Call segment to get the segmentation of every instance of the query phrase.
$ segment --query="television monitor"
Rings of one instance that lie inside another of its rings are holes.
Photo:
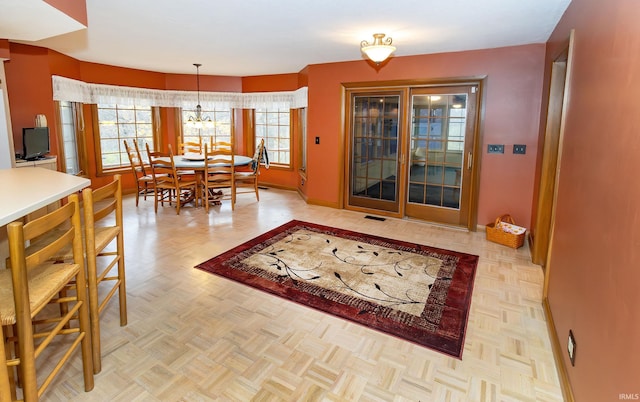
[[[30,160],[40,159],[50,151],[49,144],[49,129],[46,127],[36,127],[34,128],[23,128],[23,159]]]

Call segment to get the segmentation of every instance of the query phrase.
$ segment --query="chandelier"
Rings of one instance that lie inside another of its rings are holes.
[[[192,64],[197,68],[197,104],[195,112],[195,116],[189,116],[187,123],[187,126],[192,127],[198,128],[202,128],[206,124],[208,127],[213,126],[213,121],[207,116],[202,116],[202,109],[200,104],[199,87],[199,68],[201,64],[196,63]]]
[[[373,35],[374,39],[373,43],[371,44],[364,39],[361,43],[361,51],[371,60],[377,64],[379,64],[388,58],[396,49],[392,44],[392,38],[389,37],[383,40],[386,34],[382,33],[377,33]]]

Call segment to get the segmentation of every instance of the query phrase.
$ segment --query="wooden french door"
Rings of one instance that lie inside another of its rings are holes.
[[[461,84],[419,87],[360,89],[348,90],[346,101],[346,108],[349,118],[347,124],[349,136],[347,147],[348,157],[346,180],[347,208],[376,210],[388,215],[413,217],[434,222],[470,227],[470,208],[472,195],[474,148],[476,133],[478,84]]]
[[[390,212],[399,212],[400,202],[399,184],[400,166],[399,151],[402,147],[400,127],[402,93],[397,91],[375,91],[363,93],[355,93],[350,97],[351,123],[351,132],[349,148],[351,152],[350,158],[349,191],[348,204],[352,206],[367,208]]]
[[[408,170],[408,189],[405,201],[405,216],[456,225],[467,226],[470,196],[470,187],[473,158],[473,147],[475,131],[476,99],[477,86],[462,86],[419,88],[411,90],[411,113],[410,144]]]

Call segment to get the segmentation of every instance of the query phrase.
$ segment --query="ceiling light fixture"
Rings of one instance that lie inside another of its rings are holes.
[[[374,39],[373,43],[371,44],[364,39],[361,43],[361,51],[371,60],[377,64],[379,64],[388,58],[396,49],[392,44],[392,39],[393,38],[389,37],[383,40],[386,34],[382,33],[377,33],[373,35]]]
[[[190,116],[187,122],[188,127],[202,128],[205,123],[208,126],[213,126],[213,121],[207,116],[202,116],[202,109],[200,104],[199,87],[199,68],[201,64],[196,63],[192,64],[197,68],[197,104],[195,112],[195,116]]]

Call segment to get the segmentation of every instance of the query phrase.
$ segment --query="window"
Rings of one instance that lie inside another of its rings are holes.
[[[202,110],[202,115],[210,118],[212,122],[200,128],[193,127],[188,124],[188,120],[190,116],[195,116],[195,109],[182,109],[182,142],[198,142],[202,137],[202,143],[219,142],[232,142],[232,109]]]
[[[71,102],[63,101],[59,103],[59,111],[62,140],[62,151],[64,162],[64,172],[71,174],[78,174],[80,170],[78,160],[78,155],[76,135],[76,128],[74,112]]]
[[[306,173],[307,155],[307,108],[301,108],[298,115],[299,117],[299,127],[300,143],[299,141],[300,147],[299,156],[300,154],[299,170]]]
[[[65,173],[76,175],[87,174],[85,149],[83,133],[84,133],[84,125],[82,117],[82,104],[65,101],[59,101],[57,105],[59,127],[58,128],[59,143],[62,144],[58,151],[62,169]]]
[[[97,124],[96,137],[96,159],[98,163],[98,173],[108,170],[120,169],[129,166],[129,160],[123,143],[125,139],[131,142],[136,141],[143,150],[146,142],[151,149],[155,149],[153,117],[154,108],[147,106],[104,104],[96,105]]]
[[[255,138],[257,144],[261,139],[265,139],[265,147],[271,164],[290,166],[291,160],[290,111],[289,109],[261,109],[255,109]]]

